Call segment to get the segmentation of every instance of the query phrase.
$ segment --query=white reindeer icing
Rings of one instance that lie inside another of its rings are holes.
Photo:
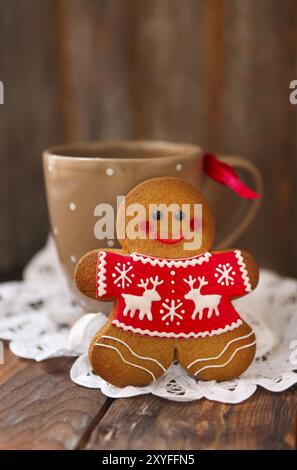
[[[130,317],[134,317],[136,311],[139,310],[139,319],[143,320],[146,315],[148,320],[152,321],[151,305],[153,301],[157,301],[161,299],[160,295],[156,290],[156,286],[163,284],[164,281],[159,281],[157,276],[154,278],[149,278],[144,281],[143,278],[138,286],[145,290],[141,296],[129,294],[121,294],[125,301],[125,308],[122,315],[127,316],[130,311]],[[152,288],[148,289],[149,281],[152,285]]]
[[[203,317],[203,313],[204,309],[208,309],[207,318],[211,318],[211,317],[214,312],[216,316],[219,316],[218,306],[221,300],[222,295],[215,294],[211,294],[205,295],[201,294],[202,287],[208,285],[208,282],[205,280],[205,276],[197,278],[199,285],[197,288],[193,288],[196,281],[191,275],[189,278],[183,280],[190,286],[190,291],[184,296],[186,300],[191,300],[194,302],[195,306],[194,310],[192,314],[192,319],[195,319],[198,313],[199,313],[198,319],[201,320]]]

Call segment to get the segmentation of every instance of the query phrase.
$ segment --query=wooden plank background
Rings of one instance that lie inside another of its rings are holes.
[[[265,189],[262,209],[253,225],[237,244],[251,251],[263,266],[270,267],[289,275],[297,275],[296,222],[297,218],[296,159],[297,148],[296,121],[297,108],[289,103],[289,82],[297,77],[297,2],[293,0],[28,0],[0,0],[0,78],[5,88],[5,104],[0,107],[0,272],[6,276],[19,270],[45,241],[48,230],[48,223],[40,159],[43,148],[49,145],[78,139],[133,138],[152,138],[199,143],[212,152],[236,153],[256,163],[264,175]]]

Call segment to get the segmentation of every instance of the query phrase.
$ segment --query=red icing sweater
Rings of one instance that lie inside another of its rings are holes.
[[[230,299],[251,291],[251,285],[243,258],[239,250],[220,253],[212,254],[207,252],[202,255],[190,258],[169,260],[151,257],[134,253],[130,255],[123,255],[112,252],[99,251],[97,267],[97,297],[117,297],[118,303],[116,318],[112,322],[115,326],[125,330],[144,335],[173,338],[195,338],[215,335],[232,330],[240,326],[242,322]]]

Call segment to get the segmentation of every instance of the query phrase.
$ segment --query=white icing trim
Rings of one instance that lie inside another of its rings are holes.
[[[194,338],[210,336],[218,335],[225,332],[234,330],[243,324],[242,320],[240,319],[230,325],[226,325],[224,328],[220,328],[216,330],[206,331],[197,333],[191,332],[187,334],[181,333],[176,334],[171,332],[170,333],[157,331],[143,330],[139,328],[135,328],[129,325],[127,325],[115,319],[112,322],[112,324],[126,331],[130,331],[134,333],[138,333],[144,335],[161,337],[174,338]]]
[[[227,360],[224,364],[218,365],[213,365],[205,366],[200,369],[194,373],[195,377],[198,373],[200,373],[204,370],[210,368],[220,368],[224,367],[229,363],[232,361],[235,356],[239,351],[250,347],[256,344],[256,341],[253,342],[248,344],[240,347],[235,350],[228,361]]]
[[[116,351],[122,360],[124,362],[127,364],[137,368],[141,369],[145,371],[151,375],[154,381],[156,380],[155,375],[149,370],[144,367],[141,366],[133,363],[126,360],[125,359],[121,353],[117,348],[113,346],[100,343],[95,343],[96,346],[105,347],[113,350]]]
[[[101,251],[98,257],[97,274],[97,282],[98,286],[97,287],[97,291],[98,297],[100,297],[106,294],[106,267],[105,267],[107,263],[105,259],[106,257],[106,253],[105,251]]]
[[[162,259],[149,256],[143,255],[137,253],[133,253],[130,255],[134,261],[140,261],[144,264],[148,263],[152,266],[167,267],[171,268],[172,267],[184,267],[200,265],[204,262],[208,262],[211,256],[212,256],[210,252],[206,252],[202,255],[189,258],[177,259]]]
[[[246,267],[246,265],[243,258],[240,250],[234,250],[235,256],[237,258],[238,264],[240,268],[239,268],[242,274],[241,274],[243,282],[244,283],[246,292],[251,292],[252,290],[250,281]]]
[[[120,343],[126,346],[133,356],[134,356],[143,360],[149,360],[156,363],[165,373],[166,371],[166,370],[162,364],[157,360],[153,358],[139,355],[133,351],[131,347],[124,341],[116,337],[111,336],[107,335],[102,335],[102,338],[109,339],[111,339]]]
[[[219,355],[211,357],[206,357],[194,360],[187,366],[187,369],[189,369],[195,364],[198,362],[201,362],[211,360],[215,360],[220,358],[225,352],[229,347],[232,344],[240,340],[246,339],[253,335],[255,331],[251,331],[249,334],[242,336],[236,338],[230,341],[226,344],[224,348]]]

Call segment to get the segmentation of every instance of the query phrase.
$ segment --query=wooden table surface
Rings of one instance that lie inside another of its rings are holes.
[[[151,449],[296,449],[297,387],[281,393],[271,393],[260,389],[246,402],[236,405],[229,405],[203,400],[187,403],[170,402],[150,395],[124,399],[111,399],[104,396],[100,391],[83,388],[73,383],[68,376],[73,359],[69,358],[59,358],[40,363],[19,359],[11,354],[6,345],[5,352],[5,364],[0,366],[0,449]]]

